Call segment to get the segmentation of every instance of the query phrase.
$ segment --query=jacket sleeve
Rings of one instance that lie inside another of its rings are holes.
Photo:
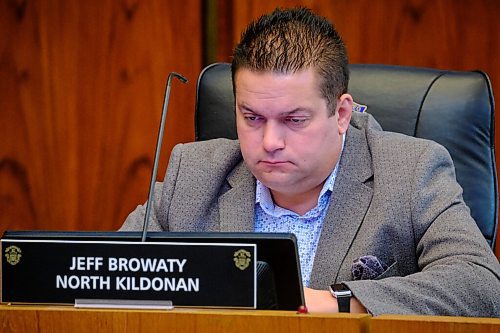
[[[354,296],[374,315],[386,313],[500,317],[500,265],[477,226],[462,198],[462,189],[456,181],[452,160],[445,148],[431,142],[422,152],[415,166],[413,177],[409,183],[412,195],[411,202],[412,226],[416,242],[416,253],[419,271],[403,277],[390,277],[378,280],[367,280],[344,282],[352,291]]]

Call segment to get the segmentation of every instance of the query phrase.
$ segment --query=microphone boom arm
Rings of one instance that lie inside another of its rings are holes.
[[[186,83],[189,81],[185,77],[180,74],[175,72],[171,72],[168,77],[166,86],[163,106],[160,125],[154,159],[153,167],[149,189],[148,199],[147,199],[145,216],[143,226],[142,236],[141,241],[144,242],[146,241],[147,231],[149,223],[149,219],[151,210],[153,203],[154,190],[156,179],[159,160],[160,153],[161,149],[163,136],[169,101],[170,92],[171,88],[171,82],[174,77],[178,78],[182,83]]]

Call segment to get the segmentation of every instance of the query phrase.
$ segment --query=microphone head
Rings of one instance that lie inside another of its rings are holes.
[[[182,75],[176,72],[172,72],[169,74],[168,81],[170,82],[172,77],[175,77],[179,79],[184,84],[188,82],[188,79]]]

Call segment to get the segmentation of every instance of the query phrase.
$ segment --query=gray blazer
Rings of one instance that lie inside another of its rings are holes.
[[[325,289],[334,282],[345,282],[359,301],[374,315],[386,313],[500,317],[500,265],[478,228],[462,198],[462,189],[456,181],[453,163],[447,151],[435,142],[382,131],[370,115],[354,113],[347,133],[338,173],[320,238],[312,273],[311,288]],[[218,139],[209,141],[178,145],[173,149],[164,183],[157,183],[150,230],[185,231],[254,231],[255,179],[244,164],[237,141]],[[375,255],[389,267],[374,280],[352,281],[351,268],[353,260],[366,255]],[[139,206],[128,217],[120,230],[141,230],[145,206]]]

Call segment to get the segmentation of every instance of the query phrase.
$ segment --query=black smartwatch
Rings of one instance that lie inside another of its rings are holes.
[[[339,284],[332,284],[330,287],[330,291],[333,297],[337,298],[339,312],[344,313],[349,313],[350,311],[350,302],[352,295],[352,293],[350,289],[345,285],[341,283],[337,283]]]

